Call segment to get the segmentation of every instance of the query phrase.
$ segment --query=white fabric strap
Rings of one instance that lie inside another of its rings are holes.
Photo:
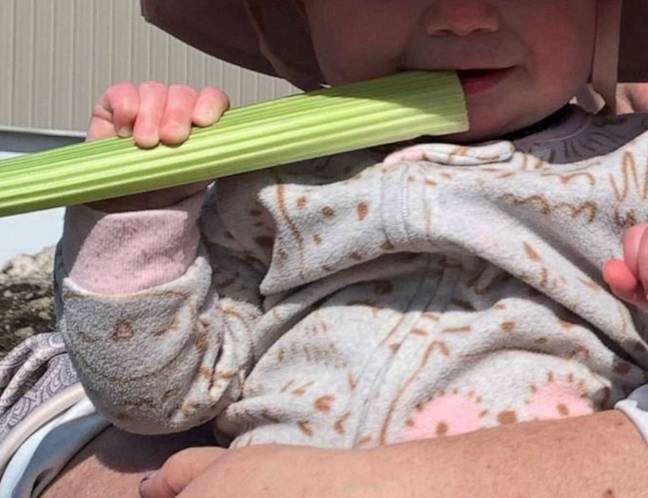
[[[644,385],[633,391],[628,398],[620,401],[615,405],[615,409],[623,412],[635,425],[647,443],[648,443],[648,385]]]
[[[107,419],[99,415],[89,399],[85,396],[63,413],[55,417],[29,437],[16,451],[0,477],[0,498],[36,498],[59,475],[61,471],[76,454],[93,439],[110,425]]]
[[[17,449],[31,436],[43,426],[86,397],[84,389],[80,383],[72,386],[57,394],[36,408],[24,419],[12,429],[0,443],[0,475],[2,475],[5,467]]]

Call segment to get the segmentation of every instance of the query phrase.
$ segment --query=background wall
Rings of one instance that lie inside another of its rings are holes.
[[[44,247],[55,244],[60,237],[63,227],[64,208],[59,208],[0,218],[0,269],[14,257],[20,254],[35,254]],[[0,160],[16,156],[17,154],[0,151]]]
[[[94,103],[109,85],[122,81],[141,82],[154,79],[165,83],[186,83],[196,87],[215,84],[229,95],[233,107],[295,93],[298,89],[278,79],[251,72],[217,60],[186,45],[145,22],[140,13],[138,0],[0,0],[0,160],[17,152],[29,152],[66,143],[59,134],[61,130],[85,132]],[[33,254],[46,245],[54,245],[61,234],[64,208],[0,218],[0,268],[13,257],[22,253]],[[21,133],[18,138],[14,132],[17,127]]]
[[[0,126],[11,126],[85,131],[93,104],[106,88],[115,83],[126,80],[137,83],[152,79],[168,83],[186,83],[198,87],[208,84],[222,88],[230,97],[233,107],[297,92],[297,88],[278,79],[260,75],[214,59],[176,40],[145,22],[140,13],[138,0],[0,0]]]

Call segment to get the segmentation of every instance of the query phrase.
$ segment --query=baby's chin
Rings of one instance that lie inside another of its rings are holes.
[[[539,122],[559,110],[562,106],[547,106],[547,109],[535,109],[532,113],[529,109],[519,112],[520,107],[514,106],[507,108],[503,105],[494,104],[493,106],[469,106],[469,119],[470,127],[469,131],[439,136],[422,136],[415,139],[389,145],[395,150],[412,145],[430,143],[449,143],[466,144],[477,143],[499,139],[515,132],[522,130]]]
[[[388,153],[418,144],[441,143],[447,143],[466,144],[482,142],[495,139],[517,130],[515,126],[508,123],[496,121],[492,119],[473,119],[471,116],[470,123],[471,128],[468,131],[444,135],[430,136],[423,136],[410,140],[393,143],[380,147],[380,150]],[[518,129],[525,127],[521,126]]]
[[[529,127],[540,122],[563,107],[566,103],[555,102],[532,109],[518,105],[511,99],[507,99],[507,102],[494,103],[487,105],[468,103],[468,109],[470,129],[464,132],[438,136],[423,136],[410,140],[398,142],[375,148],[379,152],[391,153],[404,148],[419,144],[440,143],[450,143],[466,145],[496,140]]]

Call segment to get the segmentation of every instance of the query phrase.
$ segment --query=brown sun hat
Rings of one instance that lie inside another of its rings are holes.
[[[259,72],[287,79],[303,90],[319,89],[324,80],[316,60],[306,20],[295,0],[165,0],[141,0],[143,14],[146,20],[191,45],[222,60]],[[605,95],[616,83],[614,67],[618,67],[618,80],[624,82],[648,81],[648,30],[645,25],[648,18],[648,0],[599,0],[598,36],[593,78],[594,85]]]

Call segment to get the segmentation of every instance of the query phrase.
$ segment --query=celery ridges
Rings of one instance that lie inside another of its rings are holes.
[[[422,135],[443,135],[468,130],[468,125],[462,89],[456,74],[414,71],[368,81],[288,97],[230,110],[212,127],[194,130],[188,141],[178,147],[159,146],[149,150],[138,149],[130,139],[111,139],[75,145],[0,162],[0,216],[84,203],[221,177],[328,155],[415,138]]]

